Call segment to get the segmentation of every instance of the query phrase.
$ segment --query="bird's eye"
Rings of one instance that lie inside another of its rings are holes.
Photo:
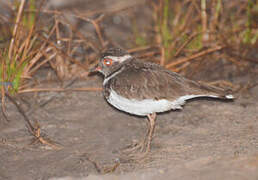
[[[103,60],[104,65],[109,66],[113,65],[112,64],[112,59],[109,59],[107,58]]]

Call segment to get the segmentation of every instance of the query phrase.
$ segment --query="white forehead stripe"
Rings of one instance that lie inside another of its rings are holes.
[[[132,58],[132,56],[130,55],[126,55],[118,57],[116,56],[105,56],[105,58],[108,58],[121,63],[122,62],[128,59]]]

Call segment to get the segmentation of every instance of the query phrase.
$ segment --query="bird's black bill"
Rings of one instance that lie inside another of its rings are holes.
[[[97,63],[94,67],[89,70],[90,73],[98,71],[98,65]]]
[[[93,68],[89,69],[89,75],[94,74],[98,72],[99,72],[100,69],[97,63]]]

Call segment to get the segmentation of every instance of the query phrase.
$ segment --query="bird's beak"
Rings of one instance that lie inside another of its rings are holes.
[[[97,65],[99,64],[96,65],[88,71],[90,72],[88,73],[93,73],[98,72],[102,69]]]

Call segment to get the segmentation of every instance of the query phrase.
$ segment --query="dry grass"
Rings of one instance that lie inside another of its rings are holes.
[[[252,3],[247,0],[240,5],[239,2],[234,1],[226,3],[220,0],[214,0],[208,3],[204,0],[198,1],[178,1],[158,0],[156,1],[151,1],[149,5],[146,2],[146,8],[150,8],[153,13],[153,27],[146,32],[150,38],[147,45],[134,48],[127,50],[140,57],[147,58],[151,58],[165,67],[178,72],[184,71],[193,61],[201,59],[207,56],[216,59],[215,52],[219,51],[220,55],[220,59],[224,58],[238,67],[245,66],[247,62],[257,63],[256,59],[248,56],[248,49],[256,46],[257,33],[257,25],[255,19],[257,2]],[[24,90],[20,85],[25,82],[24,79],[31,79],[36,72],[42,67],[50,66],[56,73],[58,78],[62,80],[76,76],[79,77],[87,75],[87,70],[97,62],[98,53],[114,44],[105,34],[102,23],[111,16],[131,10],[126,8],[109,13],[101,14],[101,12],[92,13],[88,12],[87,13],[76,10],[71,11],[70,16],[79,21],[90,23],[95,30],[96,37],[85,36],[79,29],[77,23],[71,22],[63,11],[42,9],[41,5],[46,2],[38,3],[39,8],[33,9],[22,0],[17,10],[12,29],[12,37],[8,46],[5,46],[1,51],[2,66],[3,72],[7,71],[6,54],[11,64],[16,64],[16,69],[21,67],[21,82],[16,89],[17,92]],[[31,26],[24,24],[24,18],[30,15],[34,15],[35,22],[30,22]],[[47,27],[39,22],[51,16],[53,17],[50,23]],[[2,80],[13,81],[15,74],[7,79],[7,73],[1,73]],[[240,7],[236,12],[234,7]],[[83,51],[78,55],[78,49]]]

